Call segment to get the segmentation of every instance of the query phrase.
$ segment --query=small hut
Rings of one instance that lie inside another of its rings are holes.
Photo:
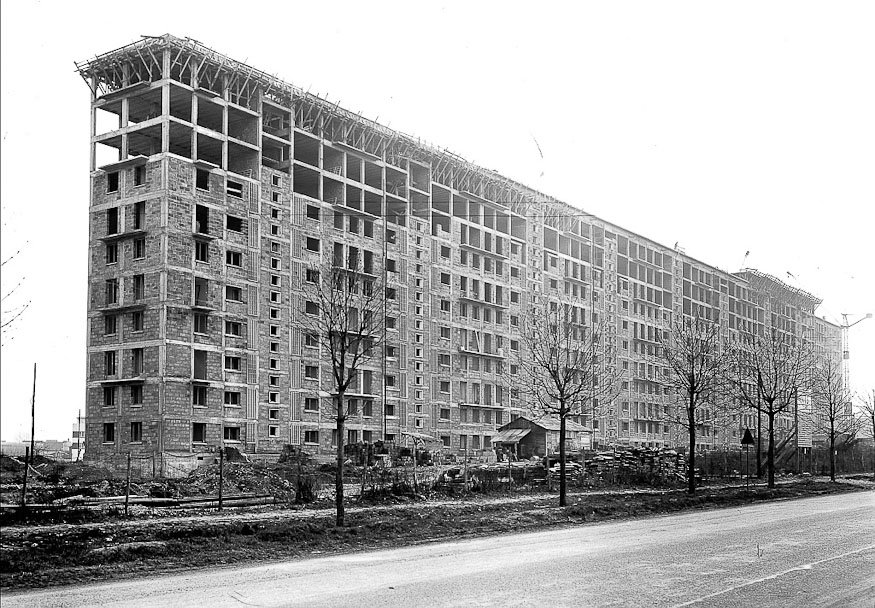
[[[498,433],[492,439],[493,447],[499,452],[508,451],[518,458],[526,459],[535,456],[540,457],[559,453],[560,420],[546,416],[534,420],[523,417],[516,418],[500,428]],[[568,454],[591,448],[593,431],[571,420],[566,420],[566,449]]]

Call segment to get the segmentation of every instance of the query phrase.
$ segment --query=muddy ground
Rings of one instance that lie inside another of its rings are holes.
[[[437,498],[429,500],[402,500],[390,505],[349,507],[345,528],[335,528],[333,510],[326,508],[258,508],[195,512],[183,515],[141,511],[136,517],[91,523],[5,526],[0,534],[0,585],[3,589],[40,587],[90,582],[232,564],[264,562],[455,539],[584,524],[607,520],[648,516],[687,510],[737,506],[757,502],[856,491],[874,486],[863,482],[831,483],[821,480],[805,479],[783,484],[771,491],[759,485],[747,491],[743,487],[705,488],[692,497],[679,490],[594,491],[570,493],[568,507],[559,508],[556,494],[539,494],[526,496]]]

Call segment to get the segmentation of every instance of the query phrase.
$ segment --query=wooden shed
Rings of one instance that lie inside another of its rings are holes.
[[[542,417],[534,420],[523,417],[519,417],[500,427],[499,431],[491,440],[496,451],[509,450],[519,458],[525,459],[534,456],[540,457],[559,452],[560,420],[548,417]],[[575,422],[566,420],[566,449],[569,453],[591,448],[593,431]]]

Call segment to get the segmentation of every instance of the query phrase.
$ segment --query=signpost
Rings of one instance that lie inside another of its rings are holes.
[[[745,448],[745,469],[746,491],[748,490],[749,482],[749,446],[755,443],[749,428],[746,428],[741,443]]]

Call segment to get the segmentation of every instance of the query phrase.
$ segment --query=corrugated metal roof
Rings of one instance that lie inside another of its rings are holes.
[[[524,437],[530,433],[530,429],[506,429],[508,430],[501,431],[492,438],[492,443],[517,443]]]
[[[550,431],[560,431],[560,420],[552,417],[545,416],[534,420],[528,419],[534,424]],[[591,430],[571,420],[566,420],[566,431],[583,432],[589,432]]]

